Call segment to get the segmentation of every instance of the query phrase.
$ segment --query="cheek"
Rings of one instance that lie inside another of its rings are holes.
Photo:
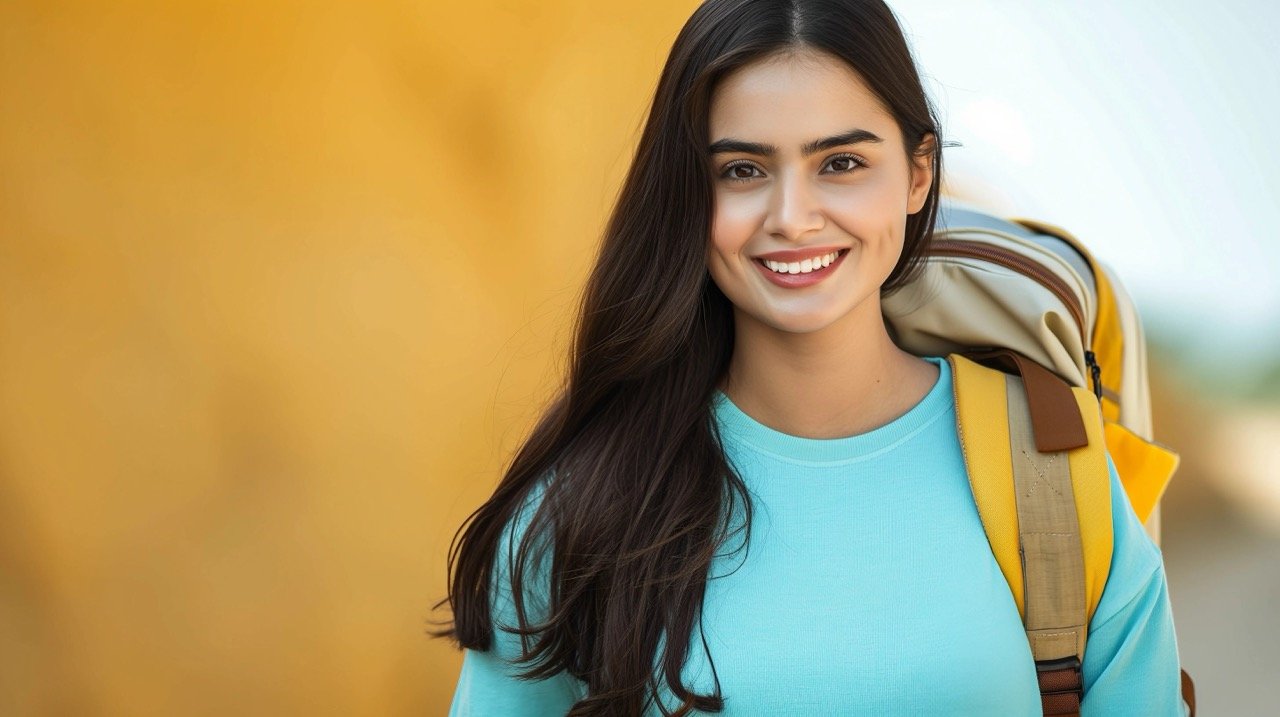
[[[882,282],[886,279],[901,256],[906,216],[905,194],[888,182],[878,181],[860,187],[860,191],[850,193],[837,205],[833,204],[828,217],[841,231],[854,238],[859,245],[863,260],[857,266],[858,271],[868,272],[868,276]]]
[[[761,218],[757,209],[740,197],[725,197],[721,196],[716,199],[711,236],[711,251],[726,257],[734,257],[741,253],[760,225]]]
[[[828,215],[849,234],[856,237],[874,237],[879,238],[903,225],[906,217],[907,195],[890,177],[878,176],[873,180],[865,182],[852,191],[845,192],[836,200],[829,203],[827,207]]]
[[[908,198],[905,189],[905,179],[901,180],[894,172],[882,172],[868,177],[858,186],[856,191],[848,192],[845,197],[844,208],[856,208],[858,213],[878,220],[896,214],[904,209]]]

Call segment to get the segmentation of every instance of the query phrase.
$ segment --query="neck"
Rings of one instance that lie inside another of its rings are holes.
[[[765,425],[790,435],[822,439],[857,435],[882,426],[905,413],[926,395],[937,379],[937,367],[898,348],[889,337],[876,296],[836,322],[815,332],[797,333],[782,331],[735,310],[735,342],[729,368],[720,388],[743,412]]]

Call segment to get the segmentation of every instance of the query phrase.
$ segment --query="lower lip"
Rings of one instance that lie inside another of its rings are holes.
[[[806,273],[793,274],[774,272],[757,259],[752,261],[770,282],[784,288],[800,288],[810,286],[821,281],[834,272],[847,254],[849,250],[845,248],[828,266]]]

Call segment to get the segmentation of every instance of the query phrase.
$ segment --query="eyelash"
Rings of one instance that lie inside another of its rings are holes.
[[[741,166],[745,166],[755,168],[754,164],[744,161],[740,161],[729,164],[725,167],[722,173],[721,177],[730,181],[737,182],[747,182],[758,177],[736,177],[731,175],[734,169]],[[835,172],[838,174],[843,174],[852,173],[855,169],[867,167],[867,163],[859,156],[848,153],[842,153],[829,158],[828,163],[843,159],[847,159],[853,161],[854,167],[843,171]]]

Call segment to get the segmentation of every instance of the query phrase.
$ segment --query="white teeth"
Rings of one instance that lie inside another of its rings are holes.
[[[803,260],[804,261],[786,263],[768,260],[762,262],[771,270],[778,273],[787,273],[791,274],[806,273],[829,266],[838,256],[840,252],[833,252],[826,255]]]

